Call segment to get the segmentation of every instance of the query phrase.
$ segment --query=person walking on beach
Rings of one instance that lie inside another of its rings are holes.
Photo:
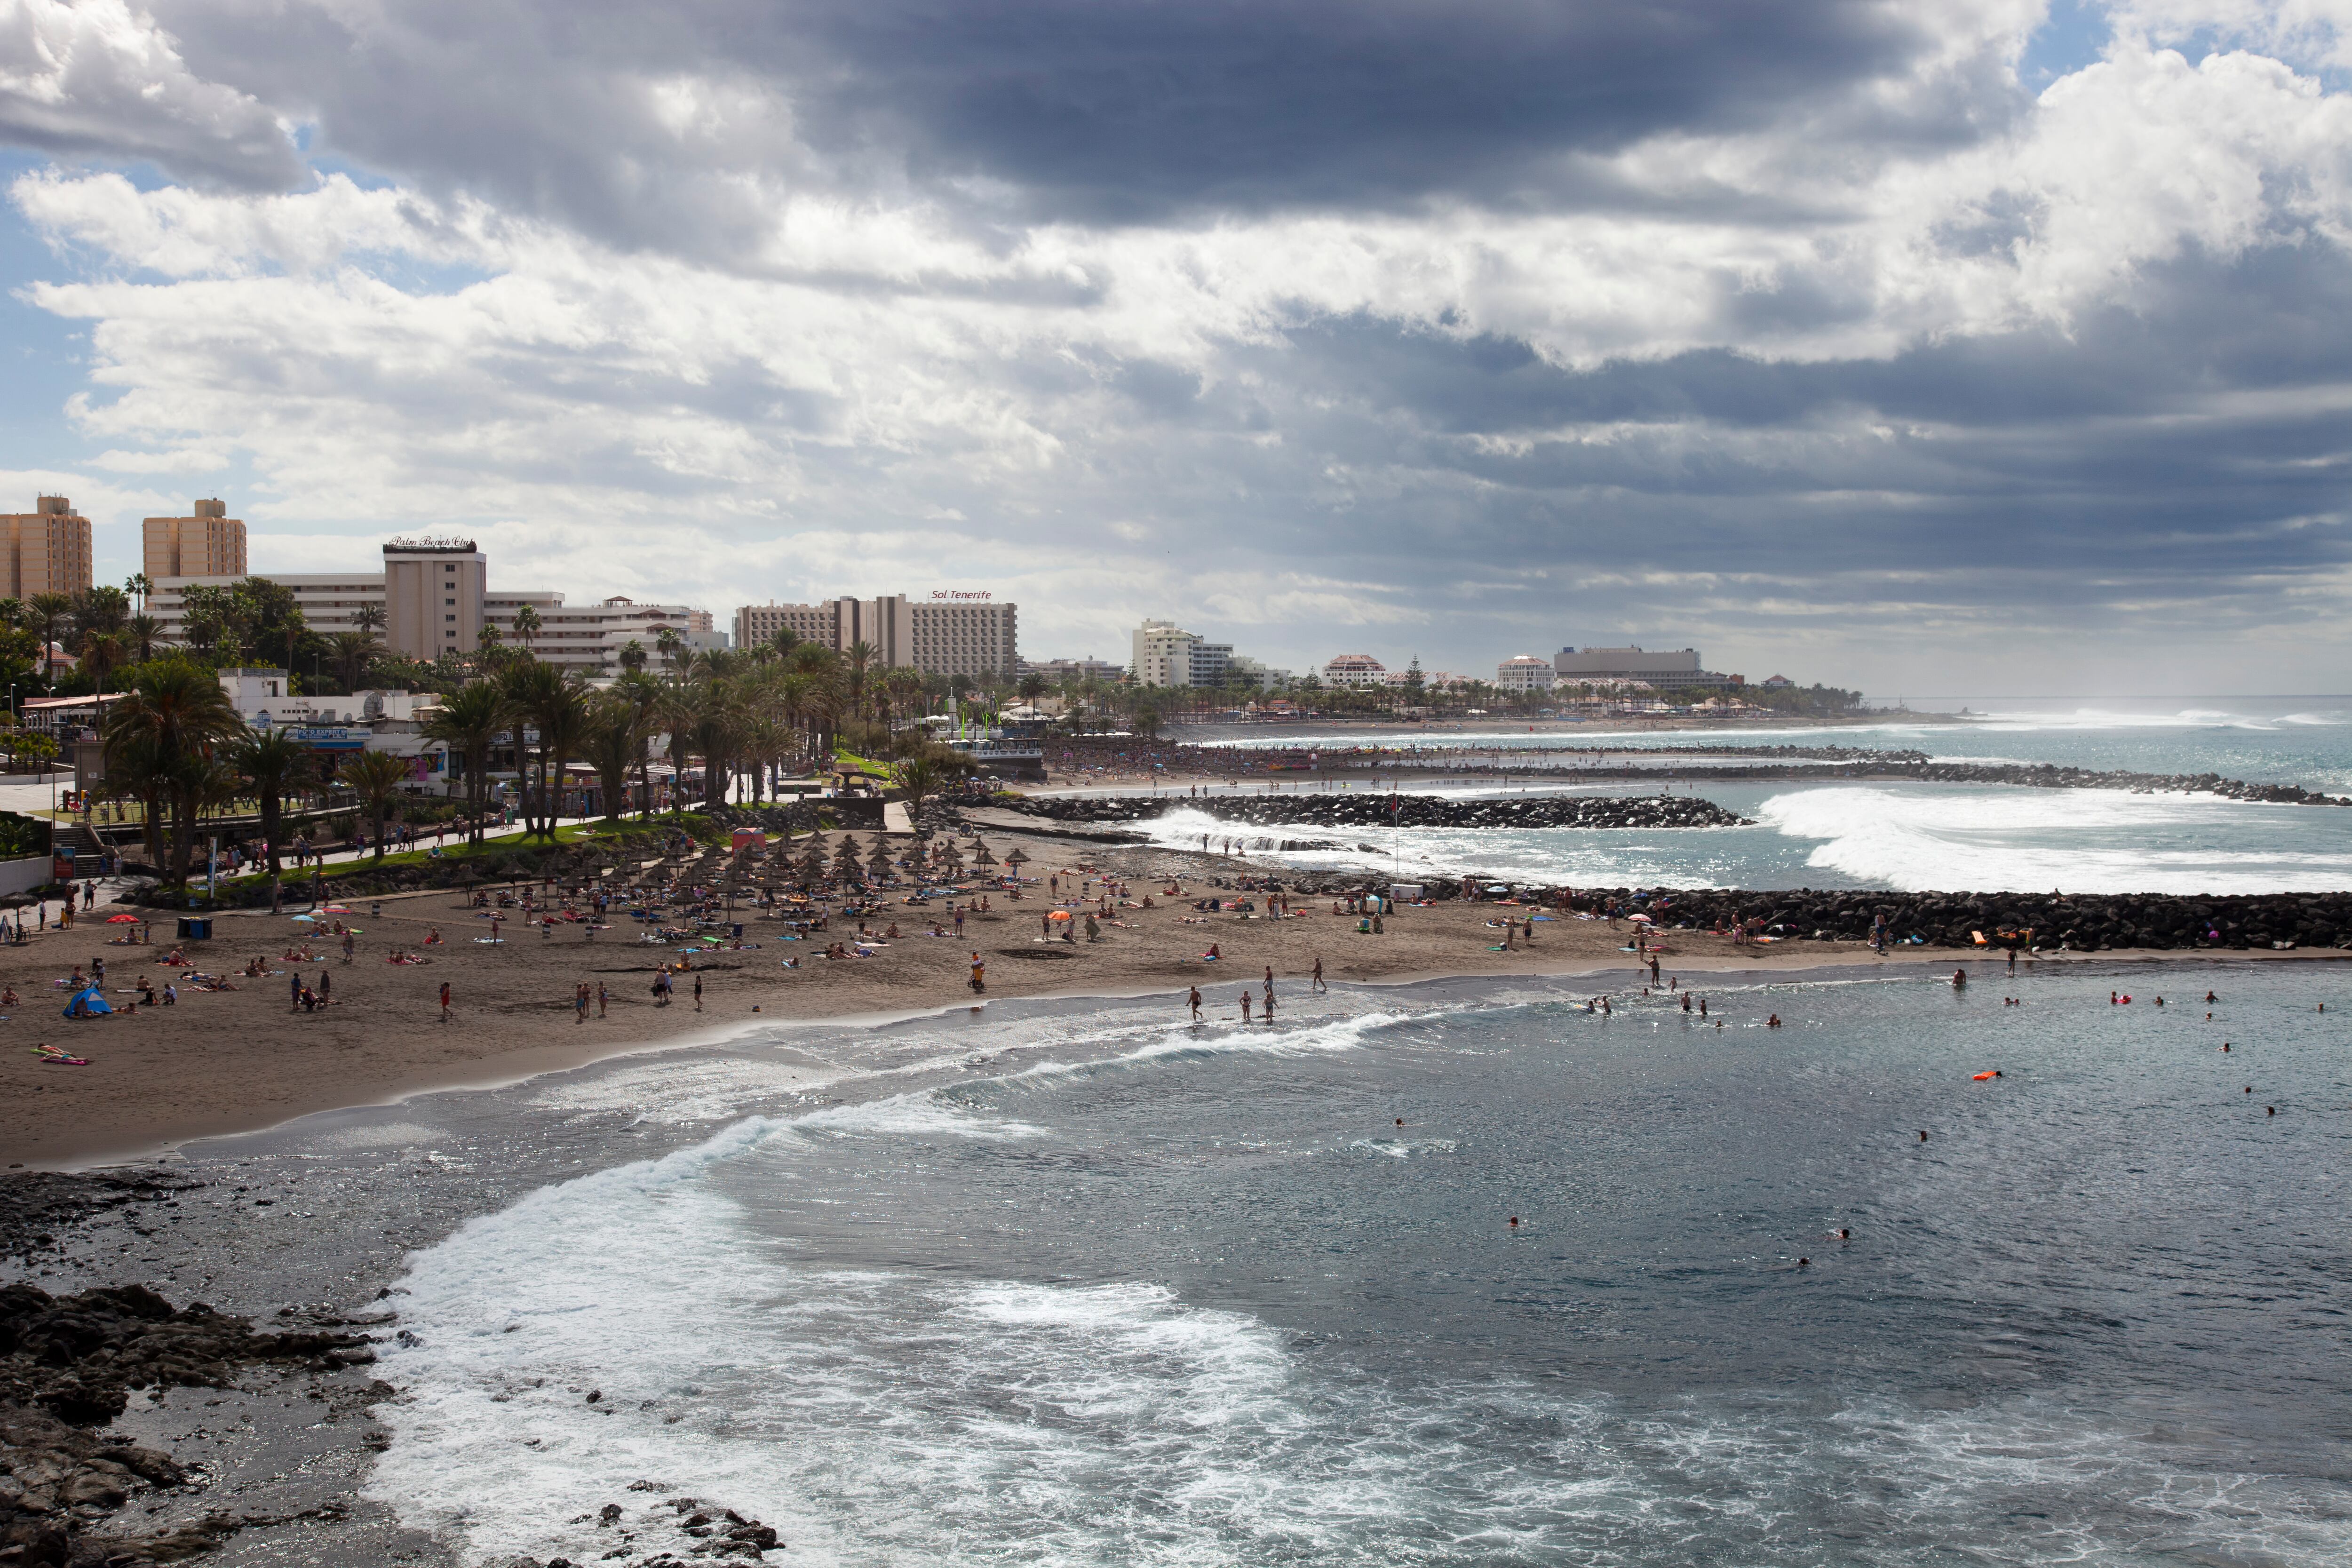
[[[575,984],[574,996],[575,1020],[576,1026],[584,1024],[588,1008],[589,990],[585,983]]]
[[[355,952],[355,932],[347,929],[342,939],[341,947],[344,963],[349,964],[353,962]]]
[[[289,1011],[299,1011],[302,988],[299,972],[289,972]]]
[[[443,981],[439,987],[440,1021],[446,1024],[451,1021],[451,986],[447,981]]]
[[[1252,1012],[1253,1001],[1252,994],[1244,988],[1240,994],[1239,999],[1242,1020],[1245,1026],[1253,1021]]]
[[[1325,984],[1322,960],[1318,954],[1315,957],[1311,976],[1311,989],[1317,993],[1326,993],[1328,988]]]
[[[695,976],[693,986],[694,1009],[698,1013],[703,1010],[703,980],[701,974],[698,973]]]
[[[321,976],[317,987],[317,994],[319,1005],[323,1007],[331,1003],[331,972],[322,965]]]
[[[595,994],[597,1015],[600,1020],[606,1017],[609,996],[607,987],[604,982],[600,981],[596,984]]]
[[[1270,984],[1265,989],[1262,1000],[1263,1021],[1269,1025],[1274,1022],[1276,1011],[1276,998],[1274,991]]]
[[[985,994],[985,966],[976,951],[970,954],[970,973],[969,986],[974,994]]]
[[[1197,986],[1193,986],[1189,989],[1188,1001],[1192,1021],[1196,1024],[1201,1021],[1202,1003],[1202,995]]]

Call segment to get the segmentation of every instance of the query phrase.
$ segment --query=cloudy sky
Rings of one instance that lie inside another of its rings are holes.
[[[856,593],[987,589],[1021,604],[1024,653],[1125,658],[1127,628],[1159,614],[1296,668],[1349,649],[1465,672],[1567,643],[1697,644],[1715,667],[1909,693],[2352,691],[2346,476],[2352,438],[2352,0],[0,0],[0,508],[60,489],[99,522],[101,576],[136,569],[136,519],[216,493],[250,522],[257,570],[315,570],[368,561],[387,531],[459,524],[491,552],[493,584],[734,605]]]

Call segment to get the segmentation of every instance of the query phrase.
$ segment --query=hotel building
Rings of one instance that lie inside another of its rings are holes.
[[[21,601],[44,593],[75,594],[92,586],[91,524],[74,510],[68,497],[39,496],[33,513],[0,515],[0,537],[5,540],[5,595]]]
[[[142,571],[152,582],[171,578],[243,577],[247,572],[247,531],[243,521],[226,517],[225,502],[215,498],[194,500],[190,517],[152,517],[142,520]]]
[[[544,590],[490,590],[487,584],[487,558],[470,539],[395,539],[383,546],[383,570],[373,573],[262,574],[292,593],[309,629],[325,635],[360,630],[363,618],[374,620],[392,652],[426,661],[443,653],[467,654],[477,648],[484,626],[493,626],[509,647],[523,643],[515,621],[527,605],[541,621],[527,641],[534,657],[594,678],[619,674],[622,652],[634,640],[655,660],[661,631],[674,627],[693,648],[724,647],[709,611],[683,605],[646,605],[618,595],[590,605],[567,605],[562,593]],[[185,592],[195,586],[226,586],[232,576],[184,576],[155,580],[147,612],[162,623],[166,640],[182,640],[185,622]]]
[[[888,595],[870,600],[838,598],[814,604],[743,605],[736,613],[734,632],[738,647],[754,647],[771,640],[779,630],[790,630],[798,638],[844,652],[859,641],[873,647],[877,668],[910,668],[950,677],[961,675],[978,680],[1013,679],[1020,666],[1017,651],[1017,605],[972,597],[936,595],[929,601]]]

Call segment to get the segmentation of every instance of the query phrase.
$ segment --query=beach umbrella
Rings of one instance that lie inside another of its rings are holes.
[[[1016,846],[1004,858],[1005,865],[1016,866],[1027,863],[1031,858]]]
[[[973,863],[979,866],[987,867],[999,864],[983,841],[975,839],[973,853]]]
[[[127,913],[123,913],[110,918],[106,922],[110,924],[121,923],[142,923],[140,917]]]
[[[1047,918],[1051,921],[1057,922],[1066,922],[1070,921],[1073,917],[1069,910],[1056,910],[1049,912]]]
[[[1631,921],[1634,923],[1654,923],[1652,916],[1637,913],[1629,917]]]

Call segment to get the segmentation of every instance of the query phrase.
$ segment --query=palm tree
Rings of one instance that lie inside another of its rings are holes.
[[[355,627],[362,632],[380,632],[388,625],[388,613],[384,605],[378,604],[362,604],[352,612],[352,619]]]
[[[527,604],[518,608],[512,619],[513,635],[524,657],[530,657],[532,638],[542,629],[542,619],[535,608]]]
[[[109,710],[103,735],[109,778],[131,782],[152,807],[161,799],[173,806],[174,835],[170,870],[175,885],[184,889],[198,810],[214,783],[210,776],[216,753],[245,729],[214,671],[190,658],[173,658],[138,666],[128,692]]]
[[[27,602],[29,616],[39,634],[42,645],[40,657],[44,680],[50,691],[54,693],[54,675],[49,663],[49,650],[57,639],[58,624],[72,615],[75,605],[73,598],[67,594],[50,592],[33,595]]]
[[[404,783],[411,777],[411,764],[383,751],[364,751],[346,763],[341,772],[341,780],[355,791],[367,805],[372,823],[373,858],[381,861],[385,855],[384,826],[387,805]]]
[[[647,651],[641,640],[632,637],[623,645],[617,655],[617,661],[625,673],[633,674],[643,670],[648,659]]]
[[[331,642],[337,668],[343,678],[347,691],[355,694],[369,666],[385,652],[384,646],[370,630],[331,633]]]
[[[605,821],[618,823],[624,815],[630,767],[636,759],[640,738],[637,724],[639,710],[627,693],[615,687],[596,694],[590,701],[589,721],[584,741],[585,755],[599,775]]]
[[[537,780],[535,795],[527,792],[528,831],[541,837],[552,837],[561,810],[562,783],[567,763],[583,750],[589,722],[585,687],[575,677],[536,659],[519,662],[506,675],[503,685],[520,721],[536,729],[539,737],[532,760]]]
[[[229,759],[257,799],[264,839],[268,870],[274,885],[281,876],[280,863],[282,807],[286,796],[307,786],[316,776],[317,753],[281,728],[248,732],[229,750]]]
[[[152,658],[163,632],[163,622],[144,613],[131,617],[125,629],[131,650],[139,663]]]
[[[854,710],[862,709],[867,668],[879,658],[879,650],[867,641],[854,641],[844,652],[847,671],[850,705]]]
[[[147,598],[153,590],[152,581],[143,570],[133,574],[125,580],[122,590],[128,595],[135,596],[138,602],[138,612],[144,614]]]
[[[687,645],[683,637],[674,626],[666,626],[656,630],[656,646],[668,670],[675,674],[682,663],[682,653]]]
[[[125,642],[124,635],[110,631],[86,631],[79,634],[78,647],[82,667],[91,677],[94,689],[100,696],[106,695],[111,672],[121,664]]]
[[[496,739],[514,723],[512,708],[502,688],[492,680],[479,679],[465,684],[446,699],[426,722],[422,732],[464,756],[471,843],[482,843],[482,816],[487,805],[488,759]]]
[[[920,810],[924,800],[942,792],[950,775],[939,759],[925,752],[896,763],[891,770],[891,780],[905,793],[909,824],[917,831],[920,830]]]
[[[639,670],[628,670],[609,688],[607,695],[628,703],[634,755],[638,773],[642,816],[648,818],[654,814],[649,776],[649,742],[659,728],[665,693],[659,682]]]

